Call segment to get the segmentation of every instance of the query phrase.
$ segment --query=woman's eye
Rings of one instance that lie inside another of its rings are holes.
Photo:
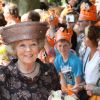
[[[21,44],[20,47],[25,47],[25,45],[23,44]]]
[[[34,43],[30,46],[36,46],[38,44]]]

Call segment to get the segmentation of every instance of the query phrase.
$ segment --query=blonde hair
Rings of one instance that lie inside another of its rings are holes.
[[[42,50],[44,48],[45,40],[46,39],[41,39],[43,40],[39,40],[39,50]]]
[[[12,56],[16,56],[17,58],[16,49],[16,45],[20,42],[18,41],[15,42],[10,44],[6,46],[6,47],[8,54]],[[41,39],[37,41],[39,46],[39,51],[43,49],[44,47],[44,40],[46,39],[42,39],[41,41]]]
[[[52,11],[53,10],[57,16],[60,16],[61,12],[62,12],[63,8],[59,6],[60,7],[55,7],[49,8],[48,12],[49,11]]]
[[[6,45],[7,52],[9,56],[17,56],[15,52],[15,48],[14,50],[15,46],[14,44],[9,44],[11,45]]]

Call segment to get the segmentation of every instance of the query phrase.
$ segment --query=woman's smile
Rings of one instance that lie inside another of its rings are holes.
[[[38,45],[37,41],[33,40],[35,41],[29,40],[22,40],[24,41],[20,41],[20,42],[16,44],[16,51],[18,58],[19,56],[20,61],[26,64],[27,63],[31,63],[35,62],[38,54],[39,48],[38,50]]]

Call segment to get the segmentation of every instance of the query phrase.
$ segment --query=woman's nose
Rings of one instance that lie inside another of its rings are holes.
[[[63,50],[65,46],[63,44],[61,47],[61,50]]]
[[[31,46],[26,46],[26,51],[30,51],[32,49]]]

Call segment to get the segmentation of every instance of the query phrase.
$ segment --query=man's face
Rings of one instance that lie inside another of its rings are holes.
[[[67,22],[67,28],[72,28],[72,30],[75,24],[74,22]]]
[[[78,20],[79,26],[80,33],[81,32],[85,30],[85,26],[86,28],[89,24],[89,21],[83,20],[79,21]]]

